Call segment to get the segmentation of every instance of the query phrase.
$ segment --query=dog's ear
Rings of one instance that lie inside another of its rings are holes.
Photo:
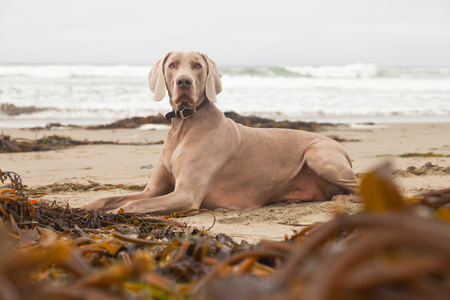
[[[172,52],[169,52],[162,58],[155,63],[148,75],[148,83],[151,90],[154,94],[154,101],[159,101],[163,99],[165,95],[166,90],[166,86],[164,74],[164,66],[165,62],[171,53]]]
[[[220,93],[222,89],[221,79],[221,75],[217,66],[214,61],[210,59],[204,54],[200,54],[203,56],[207,63],[208,68],[207,72],[207,76],[205,90],[207,98],[212,102],[217,102],[216,95]]]

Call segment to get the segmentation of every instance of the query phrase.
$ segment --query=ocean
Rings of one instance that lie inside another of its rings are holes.
[[[281,120],[295,120],[340,123],[349,123],[450,122],[450,68],[403,68],[383,67],[367,64],[354,64],[345,66],[328,66],[316,67],[294,66],[262,67],[221,67],[223,91],[218,96],[217,106],[223,111],[233,111],[245,115],[253,115]],[[0,107],[11,104],[19,108],[34,107],[29,113],[15,114],[7,110],[0,110],[0,128],[44,126],[49,123],[55,123],[79,125],[92,125],[109,123],[119,119],[165,113],[171,110],[167,98],[158,103],[151,100],[153,96],[147,85],[147,74],[152,66],[130,65],[0,65]]]

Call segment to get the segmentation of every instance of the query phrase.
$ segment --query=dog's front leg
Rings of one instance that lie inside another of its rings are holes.
[[[195,199],[193,195],[181,189],[178,189],[166,195],[133,201],[121,206],[125,213],[144,213],[163,214],[167,214],[193,209],[199,208],[201,203],[201,199]]]
[[[127,195],[110,197],[102,198],[98,199],[93,202],[83,206],[84,209],[91,210],[98,210],[104,212],[119,208],[125,205],[131,201],[135,201],[150,198],[150,190],[146,188],[143,192],[137,194],[131,195]]]
[[[169,173],[159,159],[156,164],[149,183],[143,192],[137,194],[131,195],[115,196],[111,197],[101,198],[83,207],[84,208],[89,210],[93,210],[108,211],[119,208],[126,205],[129,202],[140,200],[150,199],[150,198],[168,194],[174,190],[174,186],[171,182],[171,178]]]

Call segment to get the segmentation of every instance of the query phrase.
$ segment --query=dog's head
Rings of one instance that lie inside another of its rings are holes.
[[[204,54],[196,52],[171,52],[166,54],[163,58],[156,62],[149,74],[148,78],[149,86],[154,94],[154,100],[159,101],[164,98],[166,87],[170,98],[170,104],[174,109],[179,110],[182,108],[187,108],[191,109],[199,105],[206,97],[212,102],[216,102],[216,95],[220,93],[222,88],[221,83],[221,75],[215,63]]]

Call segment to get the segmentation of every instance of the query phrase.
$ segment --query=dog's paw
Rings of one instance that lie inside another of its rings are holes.
[[[98,210],[97,206],[95,204],[91,203],[89,203],[89,204],[81,206],[80,208],[86,210],[96,210],[94,211]]]
[[[82,209],[89,210],[100,211],[104,211],[107,209],[105,209],[107,202],[106,198],[101,198],[92,202],[81,207]]]

